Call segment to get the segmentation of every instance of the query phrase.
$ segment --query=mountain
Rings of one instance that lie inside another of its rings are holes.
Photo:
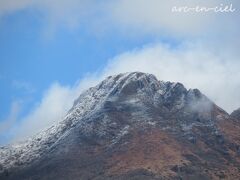
[[[72,107],[62,121],[28,140],[21,143],[0,147],[0,179],[4,180],[39,179],[52,179],[65,180],[69,179],[94,180],[116,180],[135,179],[139,180],[172,179],[240,179],[240,123],[233,118],[204,95],[197,89],[187,89],[180,83],[176,83],[160,81],[153,75],[139,72],[133,72],[108,77],[98,85],[87,90],[76,99]]]

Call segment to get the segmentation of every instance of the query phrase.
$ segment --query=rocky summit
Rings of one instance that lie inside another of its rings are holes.
[[[205,180],[210,179],[240,179],[240,119],[236,112],[230,115],[214,103],[197,89],[187,89],[180,83],[159,81],[154,75],[136,72],[110,76],[96,86],[89,89],[81,94],[75,101],[72,107],[63,120],[29,139],[23,142],[6,146],[0,147],[0,180],[9,180],[51,180],[124,180],[191,179]]]
[[[234,119],[239,120],[240,120],[240,108],[232,112],[230,116]]]

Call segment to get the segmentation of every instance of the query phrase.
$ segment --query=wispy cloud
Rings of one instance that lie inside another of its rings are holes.
[[[223,0],[210,0],[206,1],[198,0],[194,0],[190,1],[186,0],[135,0],[102,1],[92,0],[34,0],[2,0],[0,3],[0,16],[4,16],[22,10],[31,8],[43,14],[44,19],[49,29],[54,29],[58,26],[63,26],[71,28],[81,27],[81,24],[87,22],[90,26],[94,24],[108,28],[116,27],[128,33],[147,33],[161,35],[169,35],[177,37],[186,37],[198,35],[207,35],[208,33],[219,32],[224,33],[226,29],[239,27],[238,23],[239,15],[240,2],[236,0],[227,1]],[[203,14],[193,12],[189,13],[172,13],[172,7],[177,6],[186,6],[190,7],[199,6],[203,6],[210,7],[219,6],[222,4],[232,4],[236,10],[233,14],[223,14],[210,12]],[[102,28],[98,27],[95,31]]]
[[[219,25],[228,22],[236,22],[236,18],[240,15],[236,12],[232,14],[226,14],[222,15],[218,13],[213,13],[211,12],[203,14],[193,12],[187,13],[172,13],[172,7],[177,6],[177,7],[186,6],[190,7],[201,6],[210,7],[219,6],[222,4],[230,5],[231,2],[235,8],[239,8],[240,3],[235,0],[228,1],[220,0],[210,0],[206,1],[198,0],[194,0],[190,1],[186,0],[169,0],[165,1],[153,0],[134,0],[130,1],[126,0],[120,0],[118,1],[112,1],[109,6],[109,11],[110,11],[115,22],[122,25],[126,28],[132,27],[137,29],[137,31],[143,31],[158,34],[169,33],[174,36],[185,35],[187,36],[192,35],[202,35],[203,32],[210,32],[208,27],[212,27],[216,31],[222,31],[222,29],[218,29],[217,25]]]
[[[2,0],[0,3],[0,18],[21,10],[32,9],[32,14],[37,12],[41,14],[41,18],[43,32],[46,37],[52,37],[57,30],[63,27],[74,30],[84,27],[93,33],[104,33],[107,35],[109,31],[114,31],[114,33],[121,33],[126,36],[136,36],[140,38],[149,35],[159,37],[166,37],[172,39],[177,39],[181,41],[190,40],[201,40],[203,44],[214,51],[231,54],[235,54],[239,56],[238,48],[240,44],[238,40],[240,29],[239,18],[240,20],[240,1],[236,0],[224,1],[226,0],[207,0],[209,1],[195,0],[190,1],[188,0],[130,0],[107,1],[87,0],[34,0]],[[232,13],[217,13],[211,12],[202,14],[193,12],[189,13],[172,13],[172,7],[177,6],[186,6],[190,7],[199,6],[204,6],[209,7],[220,6],[221,4],[226,5],[232,4],[236,11]]]
[[[26,10],[34,10],[31,12],[36,13],[36,12],[41,14],[42,21],[44,25],[43,29],[46,36],[52,35],[56,31],[58,27],[62,27],[70,29],[75,29],[81,26],[82,23],[92,21],[91,17],[98,12],[99,6],[98,7],[99,2],[95,0],[60,0],[62,1],[56,0],[20,0],[22,1],[16,0],[0,0],[0,20],[4,17],[15,13],[16,12]]]
[[[18,123],[14,124],[11,128],[15,130],[15,135],[12,141],[20,140],[24,139],[60,121],[61,121],[73,104],[73,102],[79,95],[82,91],[95,83],[95,79],[88,78],[80,80],[82,81],[77,83],[73,86],[63,86],[58,83],[54,83],[47,89],[42,98],[40,102],[36,103],[34,108],[24,117],[20,119]]]
[[[2,15],[2,16],[7,14],[15,12],[19,10],[26,9],[24,8],[30,7],[33,1],[31,0],[24,0],[20,1],[16,0],[2,0],[0,3],[0,15]]]
[[[25,138],[47,127],[52,125],[53,121],[55,123],[59,121],[60,121],[72,104],[73,98],[75,96],[75,88],[66,87],[62,86],[57,83],[55,83],[51,85],[51,86],[45,93],[42,98],[41,102],[37,103],[34,108],[30,111],[30,113],[21,119],[21,123],[18,123],[17,128],[15,128],[15,129],[17,136],[13,139],[20,139]]]

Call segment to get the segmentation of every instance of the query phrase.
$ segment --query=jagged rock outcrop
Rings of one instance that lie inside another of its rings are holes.
[[[235,119],[240,121],[240,108],[236,110],[231,113],[230,116]]]
[[[137,72],[110,76],[96,86],[91,88],[80,95],[76,100],[72,108],[61,122],[38,134],[23,143],[0,148],[0,163],[1,179],[93,179],[97,180],[116,179],[240,179],[240,124],[232,120],[228,114],[216,105],[198,90],[194,89],[187,90],[181,83],[176,83],[159,81],[154,75]]]

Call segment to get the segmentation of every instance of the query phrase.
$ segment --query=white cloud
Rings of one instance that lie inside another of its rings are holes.
[[[74,86],[70,87],[71,86],[63,86],[58,83],[53,83],[50,87],[44,94],[41,101],[32,108],[31,112],[20,120],[22,122],[17,124],[14,128],[15,134],[14,141],[24,139],[31,136],[44,129],[62,120],[66,114],[68,110],[72,107],[74,101],[80,94],[83,90],[89,87],[94,84],[96,84],[95,79],[91,79],[91,77],[86,76],[86,78],[81,80],[81,82],[77,82]]]
[[[44,34],[48,37],[52,37],[55,31],[64,27],[73,30],[84,27],[92,33],[104,33],[107,35],[109,31],[114,31],[114,33],[123,33],[126,37],[133,36],[140,38],[149,35],[157,37],[166,37],[172,39],[177,39],[181,41],[190,39],[201,40],[203,44],[214,51],[225,51],[226,55],[235,53],[239,56],[238,48],[240,44],[238,39],[240,30],[240,25],[239,21],[240,17],[240,1],[236,0],[210,0],[206,1],[198,0],[148,0],[125,0],[111,1],[107,0],[103,1],[91,0],[21,0],[0,0],[0,18],[21,10],[28,9],[32,9],[31,13],[41,13],[42,22]],[[187,6],[191,7],[200,6],[211,7],[220,6],[221,4],[226,5],[232,4],[236,11],[233,13],[198,13],[194,12],[188,13],[172,13],[172,7],[177,6]]]
[[[108,13],[107,15],[110,19],[111,25],[114,25],[127,36],[132,35],[139,37],[148,35],[152,35],[155,37],[167,37],[167,38],[181,41],[190,40],[202,41],[202,44],[213,51],[229,54],[236,54],[236,56],[240,56],[238,48],[240,44],[238,39],[240,30],[240,25],[239,21],[240,17],[240,1],[236,0],[210,0],[206,1],[200,0],[165,0],[124,0],[120,0],[118,1],[111,1],[106,7]],[[236,10],[232,13],[213,13],[215,12],[199,13],[194,12],[188,13],[174,13],[170,10],[175,6],[179,7],[184,6],[193,7],[198,6],[209,7],[222,6],[233,4],[232,5]]]
[[[0,15],[3,15],[11,13],[19,10],[24,9],[31,6],[31,5],[33,1],[31,0],[20,0],[22,1],[16,0],[1,0],[0,3]]]
[[[119,23],[127,28],[130,27],[134,28],[138,31],[148,32],[158,34],[169,33],[174,36],[179,35],[204,35],[201,33],[211,32],[212,27],[216,31],[222,31],[222,29],[218,29],[217,25],[226,25],[224,22],[232,21],[237,22],[237,15],[239,16],[237,12],[233,13],[227,13],[223,14],[210,12],[204,13],[188,12],[190,13],[173,13],[171,8],[175,6],[178,7],[184,6],[193,7],[199,6],[208,7],[213,7],[222,5],[229,5],[231,2],[235,8],[239,8],[239,2],[235,0],[228,1],[220,0],[207,0],[209,1],[195,0],[190,1],[188,0],[169,0],[165,1],[153,0],[120,0],[118,1],[112,1],[108,7],[115,22]],[[226,28],[228,26],[222,26]]]
[[[40,103],[36,105],[28,115],[22,119],[21,118],[21,122],[16,129],[16,138],[14,139],[20,139],[28,137],[47,127],[51,126],[52,124],[57,122],[60,121],[67,111],[71,106],[74,98],[76,96],[75,92],[77,88],[75,87],[72,88],[59,85],[58,83],[55,83],[51,85],[51,86],[45,93]]]
[[[184,0],[182,1],[170,0],[166,1],[152,0],[130,0],[132,1],[124,0],[114,1],[109,5],[109,9],[115,22],[119,23],[124,26],[128,29],[130,27],[137,30],[141,32],[148,32],[157,34],[170,33],[186,33],[195,34],[201,32],[209,22],[211,22],[214,15],[213,13],[209,13],[208,15],[204,15],[196,13],[174,13],[171,11],[173,6],[194,5],[198,5],[200,1],[188,1]],[[216,0],[210,0],[207,4],[212,4]]]
[[[47,36],[48,36],[55,32],[58,27],[66,27],[70,29],[74,29],[80,26],[81,23],[88,22],[91,16],[95,14],[98,8],[99,3],[95,0],[60,0],[62,1],[56,0],[20,0],[22,1],[16,0],[0,0],[0,18],[22,10],[33,10],[29,12],[36,14],[40,12],[42,20],[45,26],[43,28]]]

